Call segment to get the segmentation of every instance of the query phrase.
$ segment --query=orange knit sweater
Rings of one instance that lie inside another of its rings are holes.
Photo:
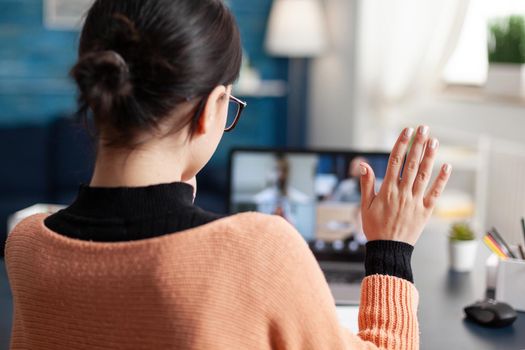
[[[285,220],[260,214],[250,213],[229,217],[185,231],[144,240],[116,243],[100,243],[71,239],[52,232],[44,226],[45,215],[32,216],[18,225],[7,240],[6,262],[14,300],[14,321],[10,349],[183,349],[418,349],[417,292],[412,283],[395,277],[376,275],[365,278],[363,282],[359,319],[359,333],[355,336],[339,325],[333,298],[319,266],[302,237]]]

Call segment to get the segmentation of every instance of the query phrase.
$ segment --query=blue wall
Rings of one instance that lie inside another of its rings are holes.
[[[67,80],[67,73],[69,68],[75,60],[76,53],[75,49],[78,33],[63,31],[48,31],[43,29],[42,0],[0,0],[0,125],[11,124],[44,123],[48,121],[58,113],[73,110],[75,98],[73,85]]]
[[[78,32],[68,31],[46,30],[43,25],[43,0],[0,0],[0,126],[33,123],[45,123],[64,113],[71,113],[75,108],[75,88],[67,76],[69,69],[75,63]],[[263,41],[268,14],[271,6],[272,0],[229,0],[230,5],[238,20],[241,31],[244,46],[249,55],[254,66],[258,68],[265,79],[287,79],[286,61],[268,57],[263,51]],[[258,144],[283,144],[284,132],[275,124],[276,115],[285,115],[285,104],[277,99],[249,99],[250,106],[243,120],[245,131],[252,134],[251,139]],[[259,130],[258,120],[266,122],[264,130]]]

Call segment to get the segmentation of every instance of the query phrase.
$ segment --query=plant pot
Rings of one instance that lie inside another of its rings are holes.
[[[492,63],[489,65],[485,89],[486,93],[491,95],[513,97],[525,97],[525,65],[521,64],[514,64]]]
[[[476,240],[464,241],[453,240],[449,240],[449,261],[451,269],[457,272],[470,272],[473,268],[475,264],[478,243]]]

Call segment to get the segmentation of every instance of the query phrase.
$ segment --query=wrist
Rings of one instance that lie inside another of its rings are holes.
[[[389,240],[376,240],[367,242],[366,247],[365,270],[367,276],[377,274],[395,276],[413,282],[413,278],[411,266],[411,257],[414,247],[406,242],[393,241]]]

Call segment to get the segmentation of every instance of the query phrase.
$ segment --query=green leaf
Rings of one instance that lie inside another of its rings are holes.
[[[450,232],[449,238],[452,240],[461,241],[466,241],[473,240],[475,239],[475,235],[469,224],[465,222],[460,222],[452,225]]]
[[[508,17],[495,19],[489,22],[488,58],[490,63],[500,63],[525,64],[525,17],[517,15],[513,15]]]

